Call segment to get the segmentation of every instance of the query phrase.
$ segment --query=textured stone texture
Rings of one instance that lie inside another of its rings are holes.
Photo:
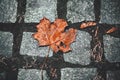
[[[6,74],[7,73],[3,72],[1,73],[0,74],[0,80],[5,80],[5,76]]]
[[[73,69],[75,68],[64,68],[66,69],[62,69],[61,72],[61,80],[92,80],[94,77],[96,73],[96,69],[94,68],[89,69],[87,68],[80,68],[82,69],[78,68]]]
[[[107,74],[107,80],[120,80],[120,70],[118,71],[108,71]]]
[[[111,36],[105,35],[104,38],[104,43],[105,55],[106,59],[111,62],[120,62],[120,38],[116,38]]]
[[[101,0],[101,22],[104,23],[115,24],[119,24],[120,22],[120,4],[119,6],[120,0]]]
[[[69,21],[73,22],[71,23],[78,22],[86,20],[94,20],[94,8],[93,4],[94,0],[68,0],[67,7],[67,17],[68,21]]]
[[[44,17],[48,17],[47,18],[53,21],[55,18],[57,13],[56,8],[57,0],[27,0],[26,11],[25,18],[25,22],[40,22],[38,21]]]
[[[20,52],[23,56],[24,55],[39,56],[44,57],[47,55],[48,51],[48,47],[39,47],[38,43],[32,36],[33,33],[29,32],[25,32],[24,31],[23,36]],[[52,51],[50,51],[49,56],[52,56]]]
[[[90,62],[90,45],[91,37],[87,32],[79,31],[78,30],[76,40],[73,44],[72,42],[71,48],[72,46],[72,52],[71,52],[64,54],[64,57],[65,61],[73,63],[79,63],[85,65],[85,64],[89,64]]]
[[[35,69],[29,69],[31,70],[27,69],[28,70],[24,69],[19,69],[18,78],[18,80],[42,80],[41,76],[42,78],[42,74],[43,74],[43,80],[49,80],[47,76],[46,71],[43,71],[43,73],[40,72],[42,71]]]
[[[17,4],[16,0],[0,0],[0,22],[8,23],[9,22],[15,22],[16,18]]]
[[[12,56],[12,51],[13,39],[13,35],[12,34],[8,32],[4,32],[0,31],[0,55],[4,55],[4,56],[8,57]]]

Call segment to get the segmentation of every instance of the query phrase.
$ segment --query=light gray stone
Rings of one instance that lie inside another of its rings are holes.
[[[120,0],[101,0],[101,18],[100,22],[103,23],[115,24],[119,24],[120,22],[120,4],[119,6]]]
[[[37,40],[35,40],[32,36],[33,33],[29,32],[24,32],[23,35],[23,37],[20,50],[20,54],[25,55],[36,56],[45,57],[48,53],[48,49],[49,51],[48,47],[39,47]],[[50,50],[49,56],[52,56],[52,51]]]
[[[94,68],[89,69],[91,68],[64,68],[66,69],[62,69],[61,72],[61,80],[92,80],[94,77],[96,73],[96,69]]]
[[[43,80],[50,80],[48,78],[45,70],[44,69],[42,73],[40,70],[34,69],[19,69],[18,78],[18,80],[42,80],[41,76],[42,78],[42,74],[43,76]]]
[[[91,37],[87,32],[79,31],[77,33],[76,39],[74,43],[73,42],[71,46],[72,48],[72,52],[71,52],[64,54],[64,57],[65,61],[72,63],[79,63],[85,65],[89,64],[90,62],[90,45]]]
[[[12,55],[12,51],[13,41],[13,37],[12,33],[8,32],[4,32],[0,31],[0,55],[3,55],[7,57],[11,57]]]
[[[10,22],[14,23],[16,20],[17,4],[16,0],[0,0],[0,22],[2,22],[6,23]]]
[[[76,22],[80,22],[86,20],[94,20],[94,8],[93,4],[94,0],[68,0],[67,7],[67,17],[68,21],[71,21],[72,23]]]
[[[56,14],[57,14],[56,7],[57,9],[56,5],[57,7],[56,3],[57,5],[57,0],[27,0],[26,11],[25,18],[25,22],[39,22],[41,18],[42,19],[44,17],[45,17],[51,20],[51,21],[55,21],[53,20],[57,17]]]
[[[107,74],[107,80],[120,80],[120,70],[116,70],[118,71],[108,71]]]
[[[105,55],[106,59],[111,62],[120,62],[120,38],[116,38],[108,35],[105,35],[104,38],[104,43]]]

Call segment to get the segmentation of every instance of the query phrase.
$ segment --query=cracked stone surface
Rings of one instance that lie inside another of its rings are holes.
[[[8,32],[4,32],[0,31],[0,55],[3,55],[7,57],[11,57],[12,55],[12,51],[13,41],[13,37],[12,33]]]
[[[18,80],[42,80],[41,76],[42,78],[42,74],[40,70],[34,69],[19,69],[18,78]],[[48,78],[45,70],[43,70],[43,80],[50,80]]]
[[[90,63],[90,45],[91,37],[87,32],[79,31],[78,30],[76,39],[74,43],[73,42],[71,46],[72,48],[72,52],[71,52],[64,54],[64,57],[65,61],[72,63],[77,63],[81,64],[86,65]]]
[[[67,4],[67,17],[68,21],[71,21],[72,23],[76,22],[80,22],[86,20],[94,20],[94,8],[93,4],[94,0],[69,0]]]
[[[0,0],[0,22],[7,23],[12,23],[10,22],[14,23],[16,20],[17,4],[16,0]]]
[[[92,80],[94,77],[96,73],[96,69],[94,68],[89,69],[87,68],[80,68],[82,69],[78,68],[64,68],[66,69],[62,69],[61,72],[61,80]]]
[[[115,24],[119,24],[120,22],[120,4],[119,6],[120,0],[114,0],[116,1],[112,0],[101,0],[101,21],[100,22],[104,23]]]
[[[56,3],[57,5],[57,0],[27,0],[26,11],[25,18],[25,22],[39,22],[41,18],[42,19],[44,17],[45,17],[51,20],[51,21],[55,21],[54,20],[57,16],[56,17],[57,14],[56,7],[57,9],[56,5],[57,7]]]
[[[120,62],[120,38],[116,38],[108,35],[105,35],[104,38],[104,43],[105,55],[106,59],[111,62]]]
[[[35,56],[45,57],[48,53],[48,47],[39,47],[37,40],[35,40],[32,36],[33,33],[29,32],[24,32],[23,35],[23,37],[20,50],[20,54],[24,55]],[[49,56],[52,56],[52,51],[50,50]]]

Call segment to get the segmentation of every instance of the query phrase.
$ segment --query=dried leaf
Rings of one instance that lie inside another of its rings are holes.
[[[34,34],[33,35],[34,38],[38,40],[40,46],[50,46],[51,48],[54,52],[58,52],[60,50],[64,52],[67,52],[72,49],[70,49],[70,44],[75,40],[76,32],[76,30],[74,29],[70,29],[66,32],[64,32],[65,27],[67,26],[67,22],[65,20],[61,19],[56,19],[52,24],[47,18],[43,18],[37,26],[37,31],[39,31]]]
[[[117,28],[115,27],[113,27],[106,32],[107,33],[111,33],[117,30]]]
[[[80,26],[81,29],[89,27],[97,25],[96,24],[96,22],[90,21],[86,22],[83,22]]]

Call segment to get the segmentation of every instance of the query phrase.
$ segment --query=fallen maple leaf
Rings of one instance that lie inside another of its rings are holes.
[[[72,29],[67,30],[69,31],[64,32],[65,27],[68,25],[66,21],[62,19],[56,19],[52,24],[47,18],[43,18],[37,26],[37,31],[39,31],[34,34],[33,35],[34,38],[38,40],[40,46],[50,46],[50,47],[56,54],[60,49],[60,51],[67,52],[72,49],[70,49],[70,44],[75,40],[76,32],[76,30],[71,28]]]

